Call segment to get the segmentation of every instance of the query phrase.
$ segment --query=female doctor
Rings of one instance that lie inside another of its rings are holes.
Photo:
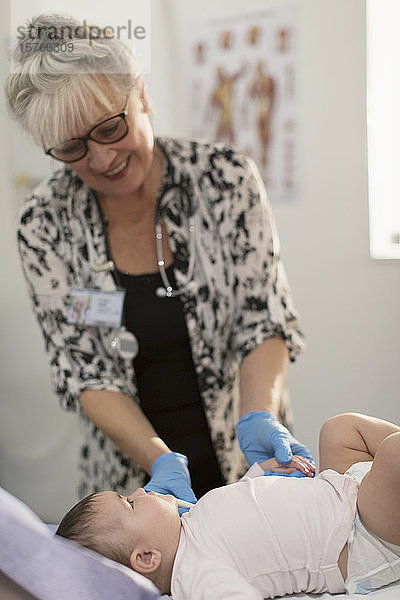
[[[290,462],[292,453],[310,457],[309,450],[294,439],[281,422],[285,413],[281,400],[287,366],[304,345],[286,276],[281,262],[273,218],[259,174],[252,160],[222,145],[154,137],[148,98],[133,55],[120,40],[103,37],[91,41],[83,24],[61,15],[42,15],[33,19],[14,51],[16,67],[7,80],[6,98],[14,116],[61,168],[35,189],[23,208],[18,234],[20,254],[36,317],[42,330],[56,392],[64,409],[79,410],[82,427],[80,496],[108,487],[123,494],[149,480],[145,489],[171,493],[190,502],[214,487],[237,480],[246,465],[275,456],[282,463]],[[32,30],[41,43],[32,45]]]

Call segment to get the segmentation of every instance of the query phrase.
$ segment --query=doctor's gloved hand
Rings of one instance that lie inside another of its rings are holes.
[[[151,468],[151,479],[144,487],[145,491],[153,491],[162,494],[171,494],[178,498],[192,503],[196,503],[197,499],[191,487],[191,481],[188,466],[188,461],[187,457],[179,453],[173,452],[160,455],[154,462]],[[190,509],[183,508],[179,508],[179,515]]]
[[[266,411],[253,411],[242,416],[236,426],[238,433],[239,445],[251,467],[256,462],[260,463],[264,461],[275,457],[278,462],[283,465],[288,465],[292,460],[294,455],[301,456],[309,460],[315,470],[315,462],[311,453],[307,447],[296,440],[287,429],[278,420],[274,415]],[[291,476],[301,477],[306,475],[297,469]]]

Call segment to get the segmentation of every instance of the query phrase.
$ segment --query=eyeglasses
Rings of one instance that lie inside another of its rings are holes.
[[[45,153],[58,160],[68,163],[76,162],[84,158],[88,152],[88,147],[87,140],[91,140],[103,145],[115,143],[123,139],[127,134],[129,129],[126,117],[128,113],[127,109],[131,90],[129,90],[124,108],[121,113],[108,118],[95,125],[84,137],[78,137],[67,140],[56,146],[45,151]]]

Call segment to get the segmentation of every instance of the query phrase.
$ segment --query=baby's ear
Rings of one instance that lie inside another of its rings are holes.
[[[133,570],[141,574],[145,575],[149,575],[155,572],[159,568],[161,561],[162,556],[160,551],[152,548],[140,549],[136,548],[130,555],[130,564]]]

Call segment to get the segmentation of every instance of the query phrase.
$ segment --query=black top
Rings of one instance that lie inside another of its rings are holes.
[[[207,491],[224,483],[212,444],[195,373],[182,305],[179,297],[160,297],[155,293],[158,287],[164,288],[159,272],[140,275],[134,275],[117,272],[119,283],[126,291],[125,308],[126,328],[136,336],[139,346],[139,351],[134,361],[134,365],[141,408],[165,443],[174,451],[180,452],[188,456],[193,488],[198,498]],[[168,278],[173,288],[177,289],[172,265],[166,269]]]

